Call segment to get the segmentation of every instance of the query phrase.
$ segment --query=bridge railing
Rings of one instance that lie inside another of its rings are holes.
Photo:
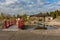
[[[4,28],[9,28],[11,26],[16,24],[16,20],[4,20],[3,23]]]

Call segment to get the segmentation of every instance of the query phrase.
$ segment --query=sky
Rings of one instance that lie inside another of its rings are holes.
[[[2,12],[7,13],[12,15],[15,14],[21,14],[25,13],[29,15],[34,14],[36,14],[42,12],[48,12],[58,10],[60,10],[60,0],[0,0],[0,12]]]

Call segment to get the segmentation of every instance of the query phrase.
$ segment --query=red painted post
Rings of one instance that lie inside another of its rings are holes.
[[[22,25],[21,26],[21,21],[19,17],[17,20],[18,25],[17,23],[18,27],[18,29],[20,29]]]
[[[21,25],[20,24],[20,20],[18,20],[18,26],[19,30]]]
[[[10,26],[10,20],[7,21],[8,27]]]
[[[23,26],[24,24],[24,20],[22,18],[21,22]]]
[[[7,20],[7,29],[9,26],[9,24]]]
[[[24,24],[24,20],[23,20],[19,18],[17,20],[18,29],[22,28],[22,27]]]
[[[2,23],[4,24],[4,28],[7,28],[7,21],[6,20]]]
[[[9,21],[9,27],[10,25],[10,19]]]

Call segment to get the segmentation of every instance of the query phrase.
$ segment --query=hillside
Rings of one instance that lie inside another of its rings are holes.
[[[53,21],[49,22],[49,25],[55,25],[60,26],[60,18],[55,18]]]

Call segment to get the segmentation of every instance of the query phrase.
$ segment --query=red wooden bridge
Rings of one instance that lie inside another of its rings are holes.
[[[19,20],[14,19],[16,20],[11,21],[13,20],[5,20],[3,23],[5,29],[11,28],[15,28],[11,26],[16,25],[17,22],[17,28],[20,29],[24,24],[24,20],[23,19]]]

